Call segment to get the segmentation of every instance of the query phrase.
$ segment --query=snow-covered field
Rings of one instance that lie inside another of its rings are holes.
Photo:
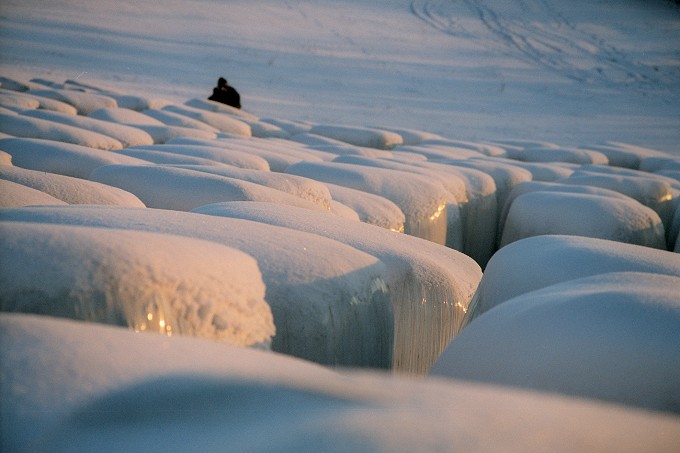
[[[0,443],[3,451],[676,451],[680,441],[680,10],[671,1],[559,2],[553,0],[201,1],[112,2],[9,0],[0,5],[0,381]],[[220,75],[241,91],[243,111],[205,100]]]

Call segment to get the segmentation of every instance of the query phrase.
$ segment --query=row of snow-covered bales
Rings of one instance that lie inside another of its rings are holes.
[[[589,396],[655,409],[680,412],[680,157],[617,142],[570,149],[549,143],[519,140],[465,142],[409,129],[357,127],[263,118],[210,101],[194,99],[182,104],[121,93],[76,82],[26,81],[2,78],[0,92],[0,202],[1,206],[0,297],[1,311],[39,314],[127,326],[136,330],[195,336],[242,346],[257,346],[327,365],[392,369],[413,374],[436,374]]]

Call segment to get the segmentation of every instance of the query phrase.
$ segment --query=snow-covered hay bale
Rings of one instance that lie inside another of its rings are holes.
[[[166,452],[208,451],[216,449],[239,451],[330,451],[343,450],[386,452],[423,450],[424,442],[433,449],[461,451],[547,451],[580,452],[585,448],[595,451],[673,451],[680,441],[680,423],[676,417],[627,407],[509,388],[452,380],[434,379],[416,380],[371,373],[337,373],[311,363],[250,348],[241,348],[193,338],[140,335],[115,327],[28,315],[0,314],[0,365],[2,372],[3,446],[12,451],[49,445],[52,452],[111,452],[161,449]],[[536,448],[536,435],[540,433],[540,448]],[[442,418],[457,423],[441,423]]]
[[[446,243],[447,225],[446,202],[448,194],[441,184],[424,176],[394,170],[339,163],[316,163],[303,162],[290,166],[286,172],[375,194],[385,197],[395,203],[401,209],[405,216],[404,233],[427,239],[442,245]]]
[[[171,126],[175,126],[193,128],[217,133],[218,129],[203,122],[180,114],[165,110],[155,109],[143,110],[142,113],[160,121],[164,124]]]
[[[211,112],[188,106],[169,105],[162,108],[163,110],[182,115],[201,121],[217,129],[222,132],[227,133],[244,136],[252,136],[251,127],[246,123],[229,115]]]
[[[526,162],[560,162],[584,165],[589,164],[606,165],[610,162],[605,154],[597,151],[572,148],[544,148],[530,147],[512,153],[512,158],[518,160]]]
[[[87,115],[101,108],[113,108],[117,107],[116,101],[112,98],[101,94],[79,91],[63,89],[40,89],[36,90],[32,89],[26,92],[31,95],[45,97],[66,103],[76,108],[79,114],[83,115]]]
[[[196,109],[205,110],[209,112],[213,112],[231,115],[240,118],[255,121],[259,120],[256,116],[245,111],[216,101],[195,98],[185,102],[185,105]]]
[[[4,179],[0,179],[0,208],[6,208],[26,206],[47,205],[66,205],[67,203],[39,190]]]
[[[164,126],[163,122],[141,112],[126,108],[114,107],[116,108],[102,108],[90,113],[88,116],[94,118],[104,121],[121,124],[137,126],[142,125],[147,125]]]
[[[638,169],[642,161],[650,157],[662,157],[666,156],[664,153],[646,148],[628,144],[616,142],[608,142],[601,145],[590,145],[583,148],[585,149],[598,152],[604,154],[609,161],[609,165],[634,169]]]
[[[584,186],[569,184],[565,184],[558,182],[534,181],[523,182],[513,187],[506,200],[505,204],[500,211],[498,224],[499,232],[502,233],[507,217],[510,208],[516,198],[527,193],[534,192],[548,192],[571,193],[601,196],[624,200],[630,200],[630,197],[612,190],[593,186]]]
[[[485,156],[483,153],[467,148],[453,146],[429,144],[431,145],[422,145],[400,146],[393,151],[408,152],[423,156],[429,160],[454,159],[465,159],[475,157],[481,157]]]
[[[0,138],[0,149],[11,155],[13,164],[18,167],[87,179],[92,171],[99,166],[116,164],[139,165],[149,164],[146,161],[126,156],[78,145],[49,140],[21,138]]]
[[[213,146],[190,145],[174,144],[165,144],[161,145],[128,147],[128,151],[146,150],[171,153],[176,154],[207,159],[238,167],[243,168],[265,171],[269,171],[270,167],[266,160],[259,156],[242,151]]]
[[[273,350],[325,364],[334,365],[388,368],[392,364],[393,317],[389,294],[385,284],[385,265],[375,257],[344,244],[318,235],[239,219],[229,219],[176,211],[92,206],[68,206],[57,209],[43,208],[24,208],[2,211],[1,219],[42,223],[74,224],[101,228],[99,234],[105,239],[109,229],[127,229],[185,236],[215,242],[238,249],[254,257],[259,265],[266,288],[266,301],[271,307],[277,332],[272,341]]]
[[[302,161],[321,161],[321,159],[310,154],[302,150],[292,150],[284,145],[288,143],[281,143],[271,139],[263,140],[256,138],[249,138],[245,139],[235,138],[211,140],[206,140],[187,138],[177,138],[167,142],[167,145],[173,145],[207,147],[211,147],[239,154],[243,153],[263,159],[267,162],[269,169],[273,172],[284,172],[286,168],[294,163]]]
[[[596,172],[585,170],[579,170],[567,178],[559,180],[560,183],[581,186],[594,186],[616,191],[632,198],[655,211],[665,225],[670,225],[678,196],[678,192],[673,190],[671,184],[656,177],[634,176],[623,174]]]
[[[153,144],[153,140],[151,136],[140,129],[125,125],[118,124],[80,115],[71,115],[63,113],[44,110],[25,111],[23,115],[64,124],[99,133],[113,138],[117,140],[125,147],[139,145],[149,145]]]
[[[189,165],[212,166],[228,166],[228,164],[205,158],[183,154],[179,154],[165,151],[145,149],[127,148],[113,151],[113,153],[143,160],[153,164],[170,165]]]
[[[14,222],[3,222],[0,243],[0,304],[2,311],[32,313],[125,326],[135,330],[202,337],[241,346],[268,345],[275,332],[271,311],[264,299],[265,287],[255,260],[243,252],[217,244],[190,238],[135,231],[109,230],[103,235],[101,229],[76,226]]]
[[[307,122],[301,121],[297,121],[280,118],[261,118],[260,121],[272,124],[284,130],[291,136],[309,132],[312,128],[313,124]]]
[[[264,201],[302,207],[315,210],[327,210],[328,208],[287,193],[261,185],[238,179],[171,166],[138,166],[110,165],[97,168],[90,175],[91,180],[119,188],[134,194],[148,207],[183,211],[187,211],[206,204],[229,201]]]
[[[353,126],[329,125],[315,125],[309,133],[330,138],[358,146],[381,149],[390,149],[403,144],[402,138],[399,134],[383,130],[373,128]]]
[[[432,374],[567,394],[580,397],[593,398],[650,409],[680,414],[680,347],[680,277],[647,273],[623,272],[596,275],[553,285],[509,300],[480,316],[456,337],[432,369]]]
[[[394,231],[404,233],[405,216],[401,210],[396,204],[384,197],[358,190],[334,184],[325,183],[333,199],[351,208],[358,214],[359,218],[362,222],[374,225]]]
[[[500,242],[501,247],[518,240],[533,236],[551,234],[564,234],[614,240],[621,242],[642,245],[666,250],[664,225],[656,212],[632,199],[626,200],[587,194],[537,191],[524,194],[516,198],[510,206]]]
[[[296,196],[304,200],[320,205],[326,209],[330,209],[331,204],[335,197],[331,196],[331,192],[327,185],[312,179],[290,174],[260,171],[229,166],[183,165],[177,167],[242,180],[261,185]],[[363,196],[372,197],[372,194],[367,194],[362,192]]]
[[[77,127],[38,118],[34,118],[24,115],[10,115],[0,113],[0,132],[8,134],[16,137],[42,139],[57,141],[95,148],[104,150],[121,149],[123,146],[121,142],[109,136]]]
[[[489,262],[475,297],[475,301],[471,304],[466,319],[466,323],[507,300],[519,295],[561,282],[609,272],[644,272],[671,275],[680,277],[680,256],[671,252],[630,244],[601,239],[571,236],[555,236],[536,236],[515,242],[499,250]]]
[[[393,361],[391,365],[395,370],[415,374],[423,374],[429,369],[451,338],[457,333],[468,305],[481,277],[481,269],[472,259],[454,250],[417,238],[396,233],[379,227],[337,219],[314,212],[262,203],[244,203],[234,202],[199,208],[199,212],[212,215],[241,218],[318,234],[342,242],[379,258],[386,266],[385,281],[389,289],[394,318],[394,332]]]
[[[9,166],[0,166],[0,179],[14,182],[43,192],[62,201],[66,204],[84,204],[115,205],[133,207],[145,207],[141,200],[134,195],[118,188],[78,178],[40,171],[30,170]]]
[[[28,109],[36,109],[40,107],[40,102],[36,99],[30,96],[17,92],[1,89],[0,90],[0,106],[13,111],[18,112]]]

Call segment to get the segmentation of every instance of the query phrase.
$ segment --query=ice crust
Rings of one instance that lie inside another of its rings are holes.
[[[0,310],[4,312],[23,312],[125,326],[134,330],[194,336],[241,346],[268,345],[275,332],[271,311],[265,300],[265,287],[255,260],[243,252],[214,243],[191,238],[135,231],[110,230],[104,235],[100,229],[78,226],[13,222],[3,222],[0,259]]]

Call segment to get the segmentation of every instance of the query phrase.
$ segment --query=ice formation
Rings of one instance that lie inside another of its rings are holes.
[[[191,238],[136,231],[109,230],[104,235],[100,229],[78,226],[13,222],[3,222],[0,244],[0,311],[31,313],[125,326],[135,330],[195,336],[241,346],[268,345],[275,332],[270,306],[265,302],[265,287],[255,260],[243,252],[218,244]]]

